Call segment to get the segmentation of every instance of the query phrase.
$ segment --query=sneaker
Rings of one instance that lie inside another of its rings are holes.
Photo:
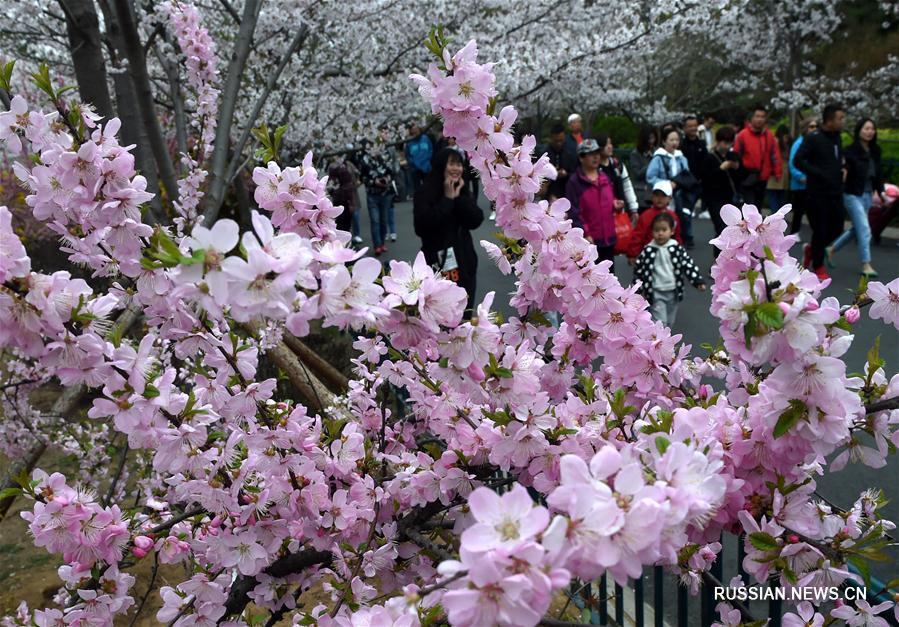
[[[822,281],[830,279],[830,277],[825,267],[823,265],[814,269],[814,273],[818,279]]]
[[[806,243],[803,247],[803,255],[802,268],[809,269],[811,265],[812,255],[812,251],[810,243]]]
[[[362,244],[363,242],[363,238],[362,240],[361,236],[355,235],[357,236],[353,236],[352,241],[353,243],[358,244]]]
[[[397,241],[397,234],[395,233],[391,233],[389,237],[390,237],[390,241]]]

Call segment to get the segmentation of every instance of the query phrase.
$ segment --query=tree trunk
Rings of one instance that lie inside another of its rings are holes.
[[[114,0],[115,13],[121,30],[124,48],[129,64],[128,73],[132,81],[137,105],[159,173],[160,181],[166,192],[170,203],[178,200],[177,179],[172,161],[168,152],[163,133],[156,114],[152,89],[146,65],[146,59],[134,19],[129,0]]]
[[[81,100],[92,105],[97,113],[107,119],[114,116],[114,112],[108,89],[105,62],[102,50],[98,16],[92,0],[58,0],[65,15],[69,46]]]
[[[136,169],[147,179],[147,190],[155,195],[150,202],[150,208],[143,220],[149,224],[160,223],[164,215],[159,190],[159,185],[155,161],[149,143],[149,138],[140,117],[133,84],[127,72],[114,72],[113,79],[117,116],[121,122],[121,140],[123,145],[135,145],[133,152],[135,159]],[[125,45],[117,18],[107,0],[99,0],[104,19],[105,29],[110,58],[114,67],[119,67],[121,58],[125,56]]]
[[[227,77],[222,91],[218,122],[211,160],[209,188],[205,196],[203,221],[208,225],[216,220],[228,183],[228,158],[231,150],[230,138],[242,75],[251,48],[262,0],[246,0],[240,25],[231,60],[229,64]]]

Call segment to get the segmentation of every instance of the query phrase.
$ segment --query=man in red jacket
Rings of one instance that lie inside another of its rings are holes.
[[[740,186],[744,203],[754,205],[761,210],[765,197],[768,180],[773,176],[780,180],[782,173],[782,162],[777,141],[767,126],[767,109],[761,105],[755,105],[748,124],[737,134],[733,149],[741,157],[742,170],[745,174]]]

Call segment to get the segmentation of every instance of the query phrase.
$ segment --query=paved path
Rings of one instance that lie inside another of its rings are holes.
[[[877,470],[854,464],[820,482],[819,490],[824,497],[841,506],[850,506],[863,488],[874,486],[882,488],[890,502],[886,509],[887,516],[899,525],[899,457],[892,455],[886,467]],[[702,354],[701,343],[715,344],[718,337],[717,320],[709,313],[710,292],[701,293],[688,286],[685,299],[681,304],[674,330],[683,335],[683,342],[691,344],[695,353]],[[887,361],[888,373],[895,373],[899,368],[899,332],[863,314],[862,319],[855,327],[856,337],[846,359],[850,372],[861,371],[866,361],[867,352],[877,336],[881,336],[881,354]],[[493,240],[497,229],[493,222],[486,220],[473,235],[480,258],[478,277],[478,299],[491,290],[497,292],[493,307],[506,316],[514,314],[505,295],[513,289],[514,280],[501,274],[476,243],[483,239]],[[836,296],[845,302],[859,281],[857,249],[854,244],[841,251],[835,259],[837,267],[830,271],[833,281],[824,294]],[[413,230],[411,202],[397,205],[396,216],[399,240],[389,244],[389,251],[383,258],[413,260],[420,243]],[[881,274],[880,280],[886,283],[899,275],[899,248],[896,241],[885,237],[880,245],[872,247],[873,264]],[[692,253],[700,268],[707,273],[713,261],[711,246],[699,245]],[[696,242],[706,242],[714,236],[710,220],[699,220],[694,226]],[[632,273],[623,256],[616,261],[616,272],[621,282],[631,282]],[[899,576],[891,564],[884,564],[874,570],[889,579]],[[370,243],[368,215],[362,210],[362,236]],[[804,241],[808,241],[810,233],[806,224],[800,234]],[[793,253],[794,257],[801,257],[798,244]],[[482,199],[481,206],[486,207],[487,203]]]

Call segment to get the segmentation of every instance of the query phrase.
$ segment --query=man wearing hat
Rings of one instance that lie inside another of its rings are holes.
[[[587,136],[583,130],[583,121],[581,116],[577,113],[573,113],[568,116],[567,120],[569,132],[566,136],[566,151],[575,152]]]
[[[652,224],[656,216],[663,213],[669,213],[674,219],[674,236],[678,243],[682,243],[680,224],[676,213],[668,207],[673,193],[671,182],[667,180],[659,180],[653,186],[651,198],[651,206],[640,214],[629,243],[628,252],[628,260],[631,265],[643,248],[653,239]]]

